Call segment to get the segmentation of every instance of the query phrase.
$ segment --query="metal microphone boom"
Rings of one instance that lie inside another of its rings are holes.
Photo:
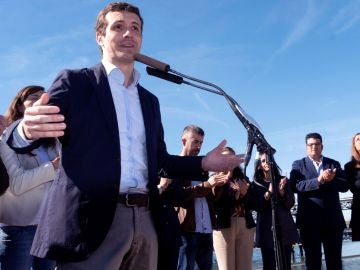
[[[257,123],[243,110],[239,104],[220,87],[212,83],[183,74],[175,70],[171,69],[170,65],[144,55],[139,54],[135,56],[135,60],[148,66],[146,69],[148,74],[166,80],[179,84],[183,83],[197,88],[223,96],[227,101],[230,107],[246,129],[248,134],[248,139],[244,167],[244,172],[246,176],[246,169],[251,157],[253,146],[255,144],[259,151],[275,153],[275,149],[272,148],[261,132]],[[185,78],[191,81],[188,81],[183,78]]]
[[[257,146],[257,150],[263,153],[266,153],[272,168],[274,160],[273,156],[275,153],[275,149],[271,147],[260,130],[256,122],[248,115],[245,112],[236,101],[217,85],[195,78],[188,76],[170,68],[170,65],[144,55],[139,54],[135,56],[135,60],[143,63],[148,66],[146,69],[149,75],[155,76],[181,85],[183,83],[207,91],[223,96],[227,101],[230,107],[241,122],[247,131],[248,136],[244,166],[244,173],[246,177],[246,169],[251,157],[254,144]],[[276,260],[276,265],[278,270],[283,270],[287,269],[286,261],[284,261],[284,252],[282,247],[282,243],[280,230],[280,226],[276,209],[277,201],[277,187],[272,173],[272,183],[275,196],[272,196],[271,202],[272,208],[272,217],[274,249]],[[184,78],[185,78],[191,81],[184,80]]]

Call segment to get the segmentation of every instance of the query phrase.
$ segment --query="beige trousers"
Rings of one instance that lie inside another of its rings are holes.
[[[219,270],[252,270],[252,259],[254,244],[254,236],[255,228],[249,229],[246,228],[245,217],[231,217],[231,224],[230,228],[218,230],[213,230],[213,243]]]
[[[157,254],[158,252],[157,237],[149,209],[145,207],[127,207],[121,204],[118,204],[112,225],[105,239],[98,249],[93,252],[87,260],[74,263],[65,263],[58,266],[57,270],[147,270],[157,270]]]

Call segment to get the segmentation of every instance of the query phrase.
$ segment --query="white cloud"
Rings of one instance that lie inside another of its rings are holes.
[[[349,1],[343,8],[339,10],[339,12],[335,15],[330,24],[334,29],[334,34],[339,34],[346,31],[357,24],[360,20],[360,1],[358,0],[352,0],[354,1]]]
[[[313,0],[308,0],[307,2],[307,6],[304,14],[297,22],[295,26],[287,36],[277,52],[281,52],[287,49],[294,44],[303,38],[312,28],[314,24],[314,22],[318,13],[315,4]]]

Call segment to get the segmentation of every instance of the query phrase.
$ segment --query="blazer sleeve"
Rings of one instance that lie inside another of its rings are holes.
[[[45,183],[53,180],[55,176],[55,169],[50,161],[42,164],[38,167],[31,169],[25,169],[18,156],[7,144],[3,136],[0,140],[0,155],[3,162],[7,170],[9,177],[9,188],[11,192],[15,195],[20,195],[32,189]]]
[[[317,190],[319,189],[319,183],[317,177],[317,176],[310,178],[306,179],[306,175],[304,161],[303,159],[301,160],[294,161],[292,165],[292,169],[290,173],[290,183],[294,192],[307,192]]]
[[[212,189],[210,185],[207,181],[206,181],[194,186],[190,185],[186,186],[183,186],[184,194],[184,200],[193,200],[194,198],[205,197],[211,193],[212,195]],[[187,183],[190,181],[186,181]]]

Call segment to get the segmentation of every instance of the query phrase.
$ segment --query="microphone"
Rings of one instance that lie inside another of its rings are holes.
[[[144,64],[148,66],[150,66],[156,69],[160,70],[164,72],[168,72],[170,69],[170,65],[157,60],[147,56],[141,54],[137,54],[136,56],[135,54],[135,60]]]
[[[159,61],[150,57],[140,54],[135,55],[135,60],[147,65],[146,69],[148,74],[177,84],[185,84],[210,92],[223,96],[227,101],[233,111],[248,132],[248,138],[245,159],[244,170],[245,176],[247,166],[251,158],[253,147],[255,144],[258,151],[263,150],[272,155],[276,152],[267,141],[261,132],[256,122],[248,115],[242,109],[232,97],[228,95],[225,91],[218,86],[212,83],[185,75],[170,68],[170,65]]]
[[[152,68],[148,66],[147,65],[146,70],[149,75],[157,77],[174,83],[179,84],[183,83],[183,78],[179,76],[169,73],[164,72],[158,69]]]

